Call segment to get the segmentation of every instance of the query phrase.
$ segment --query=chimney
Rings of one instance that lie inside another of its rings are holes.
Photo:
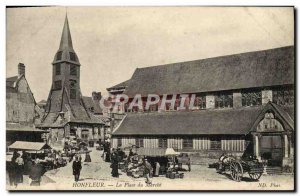
[[[92,99],[94,100],[98,100],[98,102],[101,98],[101,92],[94,92],[96,91],[92,92]]]
[[[18,66],[18,74],[19,76],[24,75],[25,77],[25,65],[23,63],[19,63]]]

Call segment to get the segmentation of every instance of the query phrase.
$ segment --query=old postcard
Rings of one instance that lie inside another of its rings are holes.
[[[112,191],[155,191],[170,190],[217,191],[221,190],[238,191],[294,191],[295,181],[295,82],[294,7],[94,7],[7,7],[6,45],[6,186],[9,191],[28,190]]]

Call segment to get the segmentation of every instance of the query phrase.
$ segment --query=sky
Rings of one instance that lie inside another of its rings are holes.
[[[33,8],[7,8],[6,13],[6,77],[17,75],[17,66],[20,61],[26,65],[26,78],[37,102],[43,99],[47,99],[51,87],[52,73],[52,62],[58,49],[66,12],[67,12],[74,49],[78,56],[81,64],[80,86],[83,96],[91,96],[92,91],[99,91],[103,94],[107,94],[106,88],[130,79],[136,68],[146,67],[240,53],[282,47],[294,44],[294,13],[292,7],[259,7],[158,7],[37,7]]]

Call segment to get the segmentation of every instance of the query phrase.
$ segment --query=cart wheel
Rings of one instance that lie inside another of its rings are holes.
[[[238,162],[233,161],[232,163],[231,161],[230,168],[230,173],[233,180],[238,182],[241,181],[243,174],[243,170],[242,165]]]
[[[261,177],[262,173],[249,173],[250,178],[253,180],[257,180]]]

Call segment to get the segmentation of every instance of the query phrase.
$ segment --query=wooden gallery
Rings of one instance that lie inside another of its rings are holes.
[[[293,164],[294,152],[294,46],[279,48],[205,59],[136,69],[131,79],[107,89],[110,94],[114,96],[121,93],[126,94],[130,102],[137,93],[146,98],[148,94],[167,95],[171,96],[184,93],[189,95],[196,94],[196,100],[192,109],[183,109],[176,106],[174,110],[170,110],[167,104],[162,110],[160,107],[161,101],[147,109],[142,110],[135,108],[128,110],[128,104],[124,104],[116,113],[125,113],[124,117],[115,127],[112,134],[112,147],[131,145],[147,148],[164,148],[171,147],[178,151],[187,152],[197,152],[204,156],[218,156],[223,152],[241,155],[248,152],[261,160],[269,160],[270,164],[280,166]]]

